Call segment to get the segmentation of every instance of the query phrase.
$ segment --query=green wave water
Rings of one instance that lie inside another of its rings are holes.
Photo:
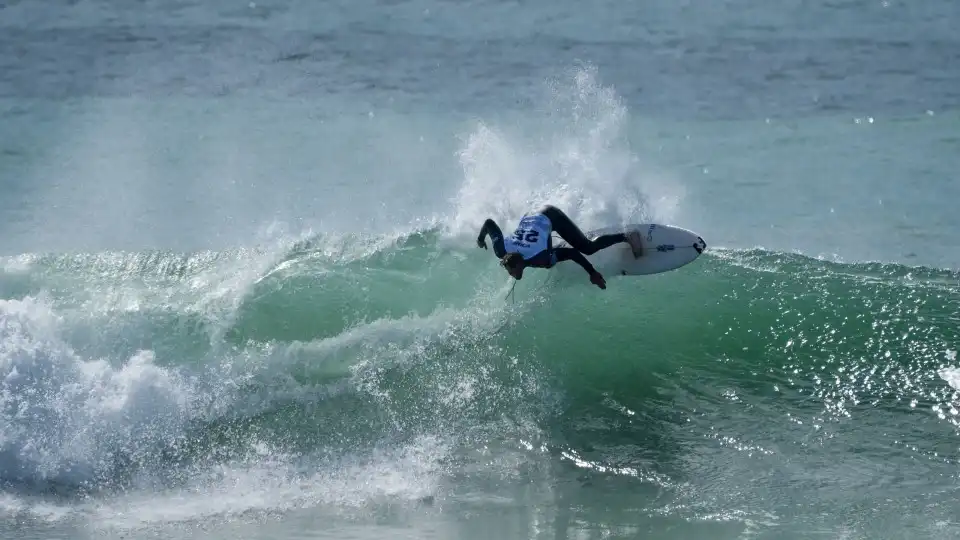
[[[531,273],[513,289],[490,254],[430,230],[396,238],[334,238],[321,235],[272,247],[219,253],[120,253],[26,256],[3,259],[0,290],[3,441],[0,450],[5,489],[26,498],[94,494],[108,505],[132,504],[122,494],[144,489],[218,492],[241,480],[264,501],[231,504],[213,514],[300,506],[318,498],[346,507],[387,498],[466,505],[479,494],[564,481],[627,499],[641,510],[628,523],[678,517],[685,523],[802,530],[815,526],[837,531],[855,515],[862,528],[894,508],[924,508],[924,521],[954,512],[960,372],[956,363],[960,273],[880,263],[842,263],[762,250],[709,249],[699,260],[676,271],[642,278],[609,277],[608,290],[595,289],[576,269]],[[70,516],[97,512],[81,503],[59,502]]]

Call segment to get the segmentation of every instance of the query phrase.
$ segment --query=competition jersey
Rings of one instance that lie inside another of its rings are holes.
[[[528,260],[548,248],[552,226],[550,220],[542,214],[536,214],[523,217],[512,235],[504,238],[505,250],[509,252],[519,252],[524,259]]]

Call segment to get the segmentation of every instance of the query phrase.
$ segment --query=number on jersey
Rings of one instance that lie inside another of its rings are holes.
[[[525,242],[529,244],[535,244],[539,237],[539,231],[535,229],[526,229],[521,227],[516,229],[512,237],[516,243]]]

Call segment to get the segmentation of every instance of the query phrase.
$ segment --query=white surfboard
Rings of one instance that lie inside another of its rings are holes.
[[[587,237],[593,239],[601,235],[636,230],[640,232],[643,248],[641,256],[635,258],[633,252],[628,244],[622,243],[601,250],[587,258],[603,276],[621,275],[630,276],[655,274],[677,269],[696,260],[706,248],[706,244],[702,237],[691,231],[675,226],[651,223],[602,228],[585,232]],[[561,247],[569,245],[561,239],[554,247]]]

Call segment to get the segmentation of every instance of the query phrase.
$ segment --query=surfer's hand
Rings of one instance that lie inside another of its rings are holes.
[[[591,282],[597,286],[602,289],[606,289],[606,283],[604,277],[599,273],[593,273],[590,277]]]
[[[477,238],[477,243],[478,247],[485,249],[487,249],[484,239],[481,235],[480,237]]]

